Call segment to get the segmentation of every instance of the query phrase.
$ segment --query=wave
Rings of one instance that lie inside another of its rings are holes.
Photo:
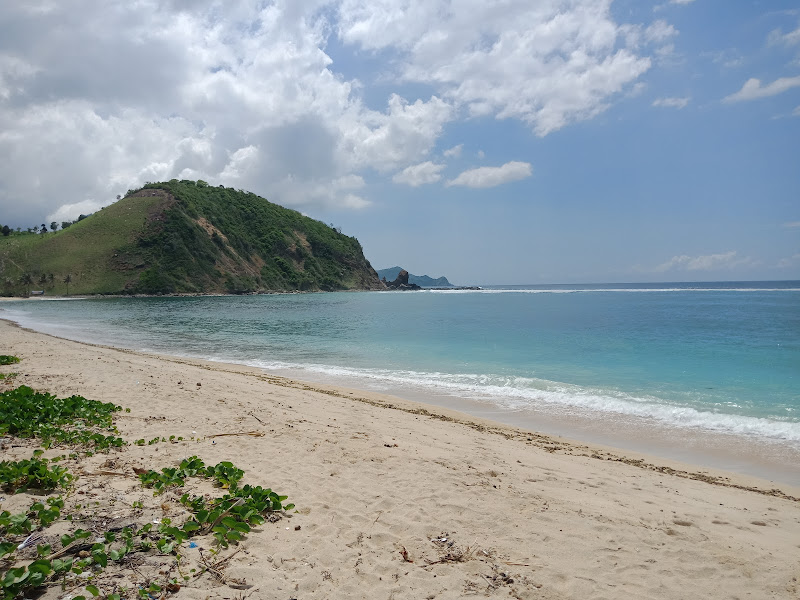
[[[506,294],[510,293],[529,294],[564,294],[587,293],[668,293],[691,292],[738,292],[742,293],[751,292],[800,292],[800,288],[596,288],[562,289],[555,288],[547,289],[523,289],[505,288],[499,289],[486,288],[482,289],[455,289],[451,290],[439,289],[430,289],[421,291],[434,294]],[[404,292],[388,292],[392,293],[406,293]]]
[[[246,361],[246,364],[270,371],[287,371],[313,374],[334,380],[353,382],[386,391],[393,387],[422,391],[428,395],[432,392],[491,403],[499,408],[511,411],[542,409],[567,416],[576,414],[601,413],[608,416],[631,417],[652,420],[668,426],[755,437],[763,440],[800,444],[800,422],[789,418],[748,416],[701,410],[687,405],[677,405],[652,396],[635,396],[618,391],[583,388],[573,385],[529,378],[380,369],[358,369],[317,364],[299,364],[276,361]]]

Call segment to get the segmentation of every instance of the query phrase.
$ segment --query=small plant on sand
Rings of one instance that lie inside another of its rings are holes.
[[[80,445],[96,452],[124,446],[124,442],[120,437],[104,433],[110,431],[116,434],[116,428],[113,424],[112,414],[123,409],[111,403],[102,403],[77,396],[61,399],[49,394],[38,392],[27,386],[20,387],[0,393],[0,412],[3,416],[0,426],[0,435],[8,434],[23,438],[40,438],[45,448],[60,444]]]
[[[51,490],[57,488],[68,489],[73,477],[66,468],[56,465],[50,466],[50,461],[39,457],[41,450],[35,452],[33,458],[16,461],[0,461],[0,487],[7,492],[17,493],[32,488],[40,490]]]
[[[19,363],[20,359],[18,357],[10,355],[0,355],[0,366],[14,364]]]

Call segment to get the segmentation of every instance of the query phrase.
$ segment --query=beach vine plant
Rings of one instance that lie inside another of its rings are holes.
[[[0,461],[0,487],[4,491],[14,493],[22,492],[32,488],[46,491],[58,488],[67,489],[73,478],[66,468],[58,465],[50,465],[51,461],[45,458],[41,458],[42,450],[36,450],[32,458],[18,461]]]
[[[39,438],[44,449],[59,445],[70,445],[83,447],[87,453],[102,451],[121,447],[126,444],[119,436],[115,435],[118,431],[113,422],[113,413],[123,410],[121,406],[87,399],[81,396],[74,395],[68,398],[59,398],[50,394],[38,392],[25,385],[0,393],[0,414],[4,415],[0,427],[0,436],[7,434],[22,438]]]
[[[20,363],[20,359],[17,357],[12,355],[0,355],[0,366],[15,364]]]
[[[65,513],[65,501],[70,498],[75,476],[58,463],[67,456],[48,459],[42,457],[43,450],[35,450],[32,459],[0,462],[0,488],[15,493],[36,489],[40,494],[62,489],[66,494],[37,499],[20,513],[0,512],[0,599],[15,600],[29,596],[44,585],[60,585],[62,589],[84,589],[86,595],[71,596],[73,600],[86,600],[87,596],[115,600],[126,598],[158,598],[180,589],[182,582],[164,575],[164,581],[150,580],[133,590],[120,589],[115,582],[108,591],[101,590],[100,575],[111,565],[123,566],[133,553],[148,553],[172,557],[183,579],[188,581],[192,576],[181,571],[182,547],[190,538],[208,536],[219,550],[242,540],[251,529],[294,508],[294,504],[283,504],[287,498],[260,486],[240,485],[245,472],[226,460],[209,467],[197,455],[186,458],[177,466],[147,471],[139,475],[142,486],[154,489],[154,497],[171,488],[181,488],[189,478],[204,478],[227,493],[216,498],[183,494],[179,502],[188,509],[189,517],[179,523],[165,517],[154,522],[134,523],[117,530],[76,529],[58,538],[60,548],[54,551],[50,543],[45,543],[47,528],[59,521],[73,521],[73,514]],[[121,410],[119,406],[91,401],[79,396],[61,399],[22,386],[0,394],[1,435],[40,439],[46,448],[56,444],[68,444],[78,447],[86,456],[97,450],[120,449],[127,444],[120,438],[102,433],[108,431],[117,432],[112,415]],[[195,578],[208,570],[201,564],[190,572]],[[23,558],[28,555],[35,544],[35,559]],[[80,511],[81,505],[73,502],[70,509]],[[143,504],[135,502],[132,508],[141,511]],[[70,458],[79,458],[74,451]]]

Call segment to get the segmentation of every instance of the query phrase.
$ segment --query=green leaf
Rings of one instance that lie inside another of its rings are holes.
[[[9,587],[12,585],[17,584],[25,580],[29,577],[30,573],[23,567],[19,567],[17,568],[13,568],[8,570],[3,580],[2,585],[5,587]]]
[[[209,511],[205,510],[199,510],[196,514],[197,522],[202,523],[209,522]]]
[[[237,520],[231,517],[224,517],[221,522],[225,525],[230,528],[235,528],[238,523]]]
[[[53,559],[51,563],[53,570],[57,573],[70,570],[72,567],[73,559],[70,557],[63,559]]]
[[[240,532],[246,533],[250,532],[250,528],[248,524],[243,522],[236,522],[230,527],[233,529]]]
[[[107,565],[107,554],[103,551],[92,551],[92,557],[96,563],[105,568]]]
[[[45,576],[49,575],[53,570],[52,566],[50,561],[42,559],[35,561],[28,565],[28,570],[33,573],[39,573]]]
[[[99,588],[94,585],[85,585],[86,590],[92,594],[92,596],[96,597],[100,595],[100,591]]]

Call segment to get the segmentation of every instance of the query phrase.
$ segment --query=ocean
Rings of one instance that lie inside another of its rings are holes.
[[[436,404],[518,426],[800,484],[800,282],[765,282],[504,286],[473,290],[402,292],[364,292],[149,298],[105,298],[2,302],[0,316],[20,325],[66,338],[152,352],[252,365],[279,375],[376,391]]]

